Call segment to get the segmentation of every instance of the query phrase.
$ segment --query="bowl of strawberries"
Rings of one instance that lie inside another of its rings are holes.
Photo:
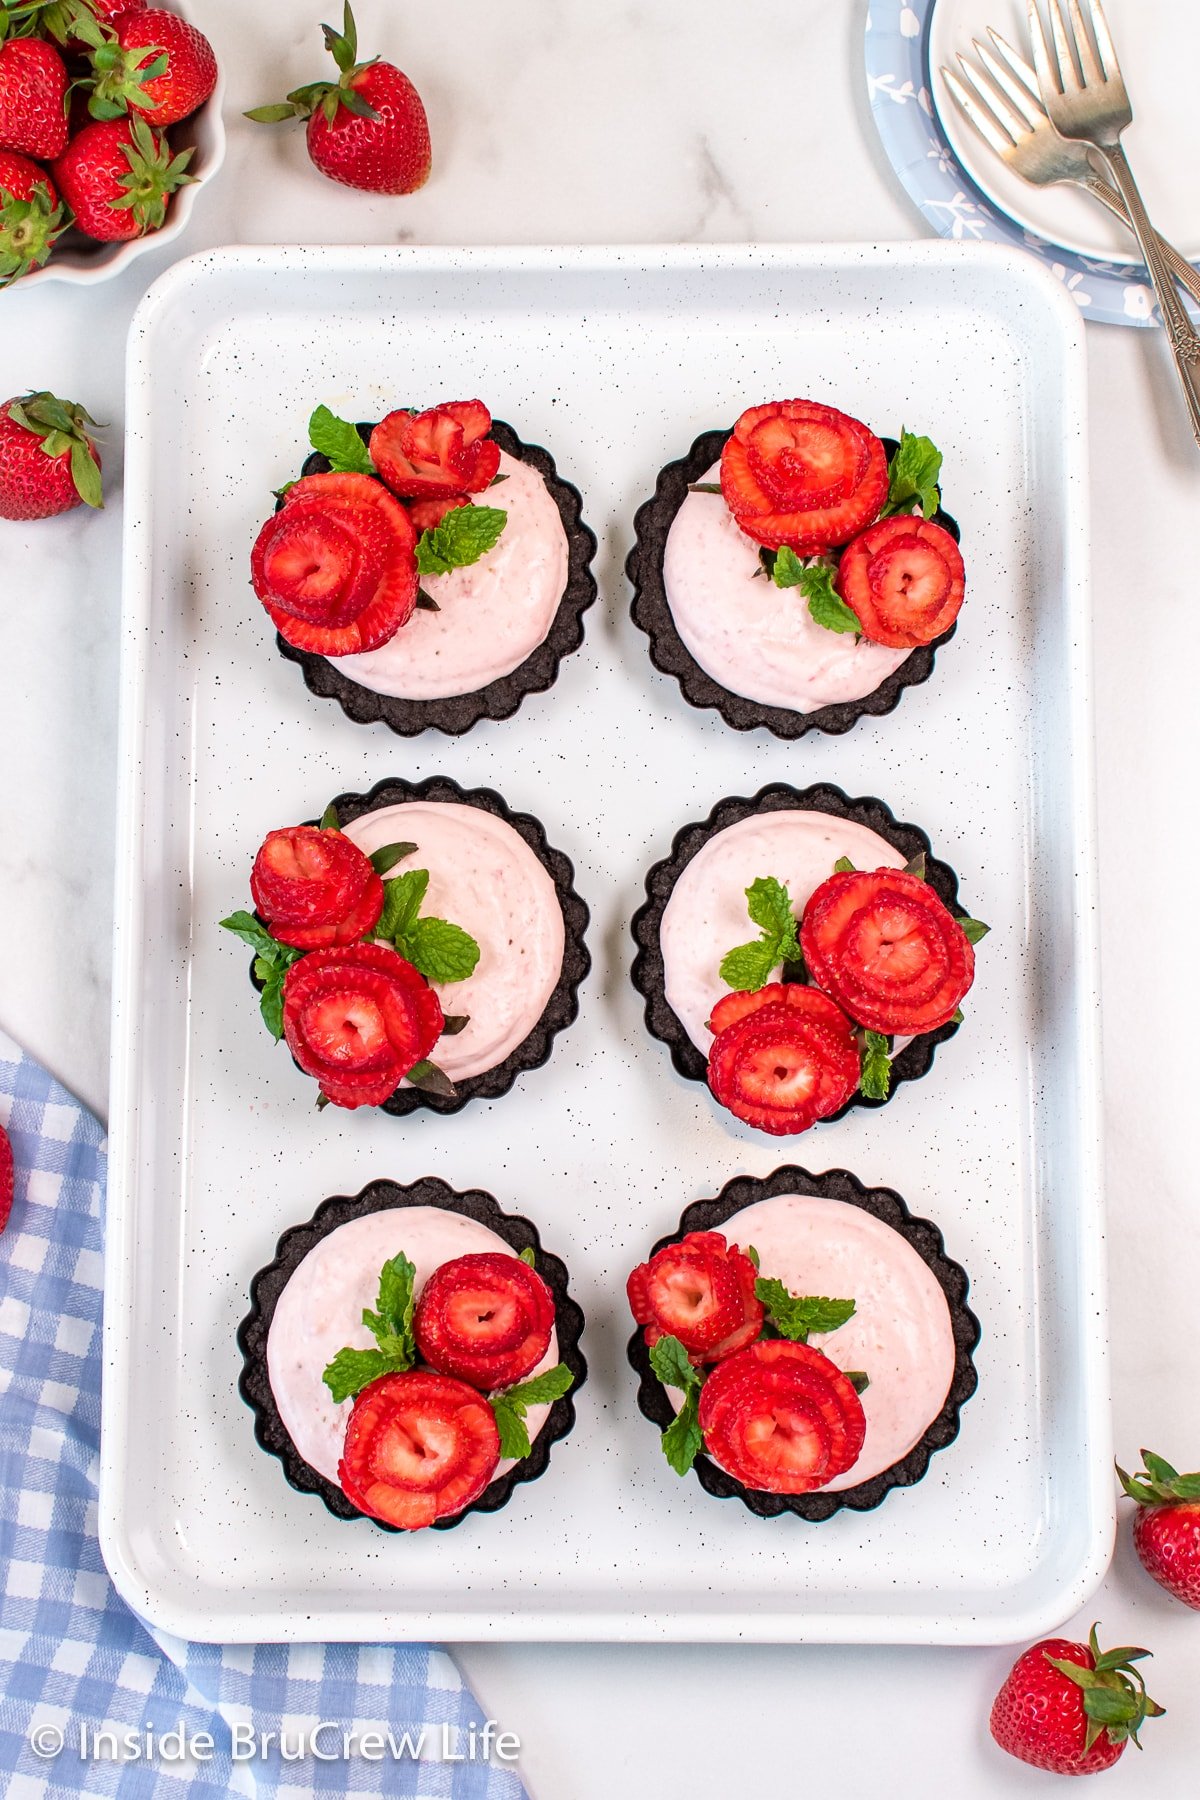
[[[220,70],[210,42],[175,3],[160,6],[149,0],[15,0],[0,31],[0,286],[54,278],[81,283],[112,277],[150,243],[170,241],[186,227],[198,187],[215,173],[224,156]]]

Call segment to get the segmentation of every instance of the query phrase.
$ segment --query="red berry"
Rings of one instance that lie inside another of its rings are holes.
[[[547,1352],[555,1320],[554,1298],[541,1276],[519,1258],[496,1252],[464,1255],[439,1266],[423,1287],[412,1320],[416,1343],[422,1358],[439,1371],[487,1392],[515,1384],[531,1373]]]
[[[757,1337],[763,1324],[763,1308],[755,1294],[756,1269],[748,1256],[737,1246],[730,1247],[719,1232],[694,1232],[656,1252],[647,1262],[637,1266],[628,1277],[627,1294],[634,1319],[643,1326],[646,1345],[653,1346],[664,1334],[677,1337],[695,1364],[715,1361],[740,1349]]]
[[[7,1225],[11,1214],[14,1198],[14,1161],[11,1142],[5,1129],[0,1125],[0,1233]]]
[[[800,942],[809,975],[858,1025],[884,1034],[928,1032],[950,1021],[974,979],[974,951],[963,929],[926,881],[902,870],[835,872],[810,895],[801,923]]]
[[[0,148],[16,151],[40,160],[51,160],[61,155],[67,144],[67,98],[69,79],[62,57],[52,45],[42,39],[18,37],[0,44]]]
[[[417,970],[387,944],[359,944],[307,953],[289,968],[283,988],[283,1031],[288,1045],[300,1068],[318,1080],[324,1095],[335,1104],[352,1109],[365,1105],[379,1105],[391,1095],[409,1071],[428,1056],[441,1033],[444,1020],[438,996]]]
[[[76,135],[52,168],[63,197],[75,215],[75,224],[85,234],[100,241],[126,241],[158,230],[165,223],[170,196],[193,178],[185,172],[193,153],[190,149],[173,156],[164,136],[152,130],[139,115],[91,123]]]
[[[349,1500],[367,1514],[404,1529],[419,1529],[464,1510],[483,1494],[499,1463],[499,1434],[489,1402],[464,1382],[439,1374],[412,1370],[382,1377],[359,1392],[348,1422],[338,1478]]]
[[[342,656],[376,648],[389,641],[413,614],[417,594],[416,533],[404,507],[374,477],[353,473],[330,473],[307,476],[290,487],[281,508],[263,525],[252,551],[252,579],[256,593],[287,643],[326,656]]]
[[[359,847],[338,830],[298,827],[270,832],[258,852],[251,875],[251,889],[255,905],[273,937],[294,948],[313,949],[353,943],[364,937],[379,920],[384,900],[382,880]]]
[[[855,1387],[828,1357],[811,1345],[783,1339],[760,1340],[719,1363],[704,1381],[699,1400],[699,1423],[708,1453],[729,1473],[749,1488],[776,1493],[805,1493],[819,1488],[854,1466],[865,1439],[865,1415]]]
[[[46,262],[55,243],[67,226],[66,216],[50,174],[30,159],[18,153],[0,150],[0,288]]]
[[[739,417],[721,455],[721,491],[740,528],[757,542],[774,550],[786,545],[802,556],[844,543],[879,513],[888,492],[887,462],[882,443],[864,424],[833,408],[803,399],[751,407]]]
[[[112,19],[117,44],[104,46],[91,56],[96,78],[89,104],[96,118],[114,117],[126,111],[140,113],[152,126],[162,129],[191,115],[212,95],[219,74],[216,59],[208,39],[193,25],[169,10],[143,7],[126,7]],[[165,59],[166,67],[148,80],[143,72]]]
[[[920,517],[898,516],[878,521],[848,543],[841,557],[835,585],[844,602],[858,615],[865,637],[887,647],[902,648],[928,644],[950,628],[960,609],[964,594],[964,566],[956,541],[942,526]]]
[[[422,501],[454,501],[456,497],[486,490],[498,471],[500,448],[487,436],[492,422],[488,410],[478,400],[447,403],[417,415],[401,410],[387,415],[372,431],[369,453],[381,477],[397,495]]]
[[[101,507],[100,460],[87,428],[95,423],[82,407],[43,392],[12,399],[0,406],[0,518],[15,520],[40,519],[64,512],[84,502]]]
[[[715,1098],[743,1121],[774,1135],[795,1135],[842,1108],[857,1090],[861,1073],[861,1057],[851,1023],[832,1000],[814,988],[798,983],[773,983],[751,996],[739,996],[735,1008],[729,995],[715,1008],[712,1023],[716,1024],[723,1008],[731,1019],[718,1030],[709,1051],[708,1083]]]
[[[1132,1478],[1117,1468],[1124,1492],[1138,1503],[1133,1526],[1133,1543],[1140,1562],[1155,1581],[1187,1605],[1200,1611],[1200,1472],[1181,1475],[1163,1459],[1143,1450],[1144,1471]]]
[[[1085,1775],[1110,1767],[1122,1755],[1127,1741],[1136,1735],[1145,1718],[1158,1715],[1163,1710],[1149,1700],[1133,1663],[1149,1654],[1145,1651],[1127,1647],[1106,1655],[1099,1651],[1094,1626],[1087,1646],[1064,1639],[1044,1639],[1021,1654],[997,1696],[990,1713],[990,1734],[1001,1748],[1028,1764],[1057,1774]]]

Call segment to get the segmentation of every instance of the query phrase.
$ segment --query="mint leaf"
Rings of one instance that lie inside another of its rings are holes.
[[[910,509],[914,501],[918,502],[922,515],[928,518],[936,511],[940,501],[938,485],[942,463],[942,454],[928,437],[912,434],[902,427],[900,443],[888,466],[889,482],[888,498],[882,512],[883,517]]]
[[[403,938],[417,918],[429,883],[429,872],[425,870],[411,870],[389,880],[386,884],[383,910],[375,930],[375,937],[392,940],[400,948],[397,940]]]
[[[362,1389],[385,1374],[396,1372],[405,1365],[398,1364],[379,1349],[358,1350],[345,1346],[335,1356],[325,1369],[322,1377],[336,1404],[355,1397]]]
[[[525,1420],[529,1405],[551,1404],[570,1390],[574,1380],[573,1372],[564,1364],[558,1364],[536,1376],[489,1398],[496,1419],[502,1457],[520,1458],[530,1453],[531,1445]]]
[[[862,1033],[861,1050],[860,1090],[866,1098],[886,1099],[890,1086],[890,1061],[886,1036],[869,1030]]]
[[[703,1447],[703,1440],[698,1421],[698,1405],[699,1385],[688,1391],[681,1409],[672,1423],[662,1434],[662,1448],[671,1467],[680,1476],[687,1475]]]
[[[722,960],[719,969],[720,978],[732,989],[745,992],[756,992],[768,983],[779,962],[775,952],[775,939],[751,942],[734,948]]]
[[[454,923],[435,917],[417,918],[402,935],[402,941],[396,948],[430,981],[444,984],[465,980],[473,973],[480,956],[479,945],[470,934]]]
[[[393,1359],[395,1368],[408,1368],[417,1358],[412,1326],[414,1299],[415,1265],[401,1251],[382,1267],[375,1310],[364,1309],[361,1320],[372,1332],[381,1351]]]
[[[761,940],[735,947],[720,961],[719,974],[726,985],[738,991],[757,991],[768,982],[774,969],[785,963],[800,960],[800,953],[795,916],[786,886],[771,877],[757,878],[746,891],[750,919],[763,928]]]
[[[700,1384],[702,1378],[690,1360],[684,1347],[678,1338],[670,1334],[660,1337],[650,1349],[649,1358],[653,1373],[665,1385],[687,1390]]]
[[[862,633],[862,625],[857,616],[836,591],[834,584],[834,571],[830,564],[822,560],[802,569],[798,584],[808,603],[809,613],[818,625],[838,633]]]
[[[489,1397],[498,1431],[500,1456],[504,1458],[520,1459],[529,1455],[532,1445],[524,1419],[524,1410],[510,1404],[506,1394]]]
[[[801,584],[805,573],[805,565],[793,549],[784,545],[776,554],[770,573],[775,585],[781,588],[788,588]]]
[[[535,1253],[532,1248],[527,1248],[519,1253],[519,1258],[531,1268],[535,1266]]]
[[[417,545],[417,568],[421,576],[443,574],[454,568],[473,564],[494,547],[505,527],[508,517],[506,510],[467,504],[449,511],[435,528],[422,532]]]
[[[253,975],[262,985],[260,996],[260,1011],[264,1022],[277,1042],[283,1036],[282,1013],[283,986],[288,970],[305,952],[277,942],[253,914],[241,910],[220,921],[222,928],[228,929],[256,951]]]
[[[258,918],[248,911],[240,910],[220,921],[220,926],[231,931],[259,953],[262,957],[273,959],[276,952],[287,953],[288,947],[281,945],[269,933]],[[293,955],[301,954],[295,951]]]
[[[787,888],[773,877],[756,878],[746,892],[747,908],[750,919],[765,931],[781,937],[795,937],[796,925]]]
[[[373,475],[375,469],[367,449],[354,424],[336,417],[328,407],[321,405],[312,413],[309,423],[309,438],[312,448],[328,458],[333,472],[350,472]]]
[[[972,945],[976,944],[990,931],[990,927],[981,921],[969,918],[960,918],[958,922]]]
[[[371,853],[369,859],[377,874],[384,876],[402,860],[416,851],[418,847],[414,844],[401,842],[384,846]]]
[[[837,1329],[852,1317],[856,1309],[853,1299],[835,1299],[824,1297],[805,1297],[793,1295],[778,1279],[760,1277],[755,1281],[755,1294],[763,1305],[780,1335],[795,1341],[806,1342],[811,1332],[826,1333]]]
[[[340,830],[340,822],[335,804],[331,802],[322,813],[319,823],[319,830]]]

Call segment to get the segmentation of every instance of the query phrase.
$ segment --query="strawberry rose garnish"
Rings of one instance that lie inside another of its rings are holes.
[[[464,1510],[483,1494],[500,1461],[500,1440],[495,1415],[486,1398],[463,1381],[422,1369],[386,1375],[361,1390],[349,1419],[338,1481],[351,1502],[366,1514],[403,1529],[420,1529]]]
[[[694,1364],[713,1362],[740,1349],[760,1335],[765,1311],[755,1292],[756,1266],[738,1246],[729,1246],[721,1232],[691,1232],[678,1243],[669,1244],[632,1271],[627,1281],[627,1294],[634,1319],[644,1327],[644,1339],[649,1348],[668,1335],[677,1338]]]
[[[709,1021],[716,1034],[709,1051],[708,1084],[717,1101],[745,1122],[774,1135],[793,1135],[840,1110],[858,1090],[862,1059],[851,1021],[833,1000],[813,987],[794,982],[769,984],[752,993],[737,993],[722,998]]]
[[[282,944],[301,949],[316,949],[353,943],[366,936],[378,922],[384,903],[383,881],[361,849],[340,831],[300,826],[270,832],[257,853],[250,882],[254,902],[272,937]]]
[[[721,1467],[749,1488],[767,1492],[799,1494],[816,1490],[851,1468],[863,1448],[866,1424],[862,1403],[851,1380],[826,1356],[810,1344],[782,1339],[761,1340],[719,1363],[706,1378],[699,1397],[698,1421],[707,1451]]]
[[[859,1025],[875,1033],[912,1035],[935,1029],[953,1020],[975,974],[972,942],[988,929],[974,920],[957,921],[925,880],[903,869],[847,870],[834,873],[813,892],[804,911],[799,938],[809,975]]]
[[[789,400],[749,408],[738,419],[721,457],[721,492],[740,529],[761,545],[776,550],[786,545],[800,555],[811,555],[844,543],[878,515],[888,495],[888,466],[883,444],[864,424],[832,407],[805,400]]]
[[[417,414],[401,409],[388,414],[371,432],[370,456],[378,472],[395,495],[422,501],[449,500],[486,490],[498,472],[500,449],[488,436],[492,422],[488,409],[478,400],[445,403]]]
[[[899,515],[880,520],[851,540],[842,552],[835,583],[837,592],[859,621],[864,636],[885,647],[904,648],[928,644],[948,630],[958,615],[964,596],[964,563],[957,544],[947,529],[920,516]]]
[[[406,510],[381,482],[362,473],[336,472],[306,476],[288,488],[281,508],[263,525],[251,555],[254,590],[285,640],[292,645],[330,658],[374,649],[389,641],[411,616],[417,601],[416,533]]]
[[[445,1023],[439,998],[423,976],[393,948],[381,943],[366,943],[310,952],[291,965],[283,982],[282,1026],[287,1043],[300,1069],[316,1078],[326,1099],[346,1108],[381,1104],[430,1054]]]
[[[547,1353],[555,1320],[554,1296],[540,1275],[519,1257],[487,1252],[463,1255],[439,1266],[423,1288],[412,1320],[417,1350],[433,1368],[487,1391],[511,1386],[530,1373]]]

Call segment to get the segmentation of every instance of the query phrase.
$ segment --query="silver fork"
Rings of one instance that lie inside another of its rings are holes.
[[[1055,49],[1052,58],[1036,0],[1027,0],[1033,58],[1042,99],[1055,128],[1065,137],[1084,141],[1104,164],[1125,205],[1158,299],[1196,440],[1200,444],[1200,339],[1192,326],[1170,274],[1120,142],[1121,134],[1132,119],[1132,110],[1100,1],[1085,0],[1095,44],[1088,36],[1080,0],[1066,0],[1070,26],[1062,11],[1062,0],[1047,0]]]
[[[1018,175],[1034,186],[1070,183],[1083,187],[1130,230],[1129,216],[1117,190],[1094,173],[1084,143],[1062,137],[1053,125],[1038,95],[1035,71],[997,31],[988,28],[997,56],[978,40],[972,40],[979,66],[960,53],[957,60],[971,92],[951,69],[943,66],[940,71],[949,93],[962,114],[995,153]],[[1173,245],[1160,237],[1161,251],[1174,276],[1200,301],[1200,274]]]

